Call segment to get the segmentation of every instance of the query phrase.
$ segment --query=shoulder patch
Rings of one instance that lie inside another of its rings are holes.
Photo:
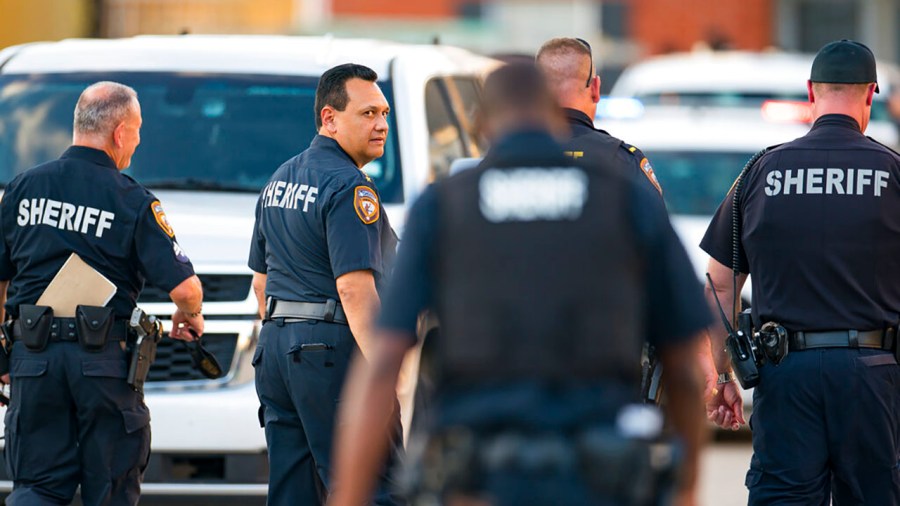
[[[174,230],[168,221],[166,216],[163,210],[160,202],[157,200],[152,202],[150,206],[155,218],[156,222],[165,233],[170,237],[174,237]]]
[[[660,184],[656,176],[652,166],[649,160],[637,147],[623,143],[623,147],[636,158],[639,162],[639,167],[642,172],[661,195],[663,192]]]
[[[647,177],[659,193],[662,194],[662,190],[654,171],[652,166],[647,157],[643,157],[640,162],[640,167],[645,176]]]
[[[367,186],[357,186],[354,190],[354,207],[358,216],[363,223],[367,225],[377,222],[380,216],[380,206],[377,194],[373,189]]]

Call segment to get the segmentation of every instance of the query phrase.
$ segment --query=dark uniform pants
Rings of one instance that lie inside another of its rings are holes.
[[[150,415],[141,395],[133,391],[126,383],[127,371],[126,353],[119,342],[109,342],[103,351],[94,353],[84,351],[79,344],[70,342],[52,342],[40,353],[29,352],[21,342],[14,343],[11,356],[11,402],[5,418],[5,455],[7,470],[15,488],[5,503],[12,506],[62,505],[70,503],[80,483],[82,501],[86,506],[103,505],[133,505],[138,503],[142,476],[150,455]]]
[[[830,495],[835,506],[852,505],[900,505],[900,368],[892,354],[878,350],[823,349],[791,352],[778,367],[766,365],[760,369],[761,381],[755,391],[751,423],[754,453],[746,479],[751,505],[828,505]]]
[[[271,321],[264,324],[254,359],[257,392],[262,406],[261,419],[264,423],[269,462],[269,487],[267,505],[272,506],[316,505],[324,503],[329,486],[332,446],[336,411],[349,364],[357,346],[348,326],[332,323],[309,321],[281,324]],[[388,478],[386,469],[374,503],[380,505],[391,505],[400,503],[389,492]],[[301,350],[303,344],[325,345],[327,349],[317,346]]]

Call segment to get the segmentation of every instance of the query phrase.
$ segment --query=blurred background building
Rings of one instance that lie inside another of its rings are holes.
[[[578,35],[591,41],[600,64],[615,68],[648,55],[699,48],[763,50],[769,48],[813,52],[830,39],[851,38],[868,43],[882,60],[897,61],[900,56],[900,8],[897,0],[607,0],[27,0],[0,0],[0,47],[23,42],[74,37],[120,37],[143,34],[212,33],[286,33],[367,36],[413,42],[441,41],[490,54],[533,53],[542,40],[559,35]]]

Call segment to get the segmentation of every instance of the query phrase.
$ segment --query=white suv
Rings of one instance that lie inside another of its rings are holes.
[[[315,133],[313,105],[318,76],[333,65],[352,61],[372,67],[391,106],[389,141],[384,156],[365,169],[376,181],[393,225],[400,228],[407,208],[428,181],[445,175],[453,158],[480,155],[480,145],[470,126],[483,75],[497,62],[449,46],[406,45],[370,40],[346,40],[322,37],[226,36],[157,36],[115,40],[71,40],[15,46],[0,52],[0,184],[36,164],[57,158],[70,143],[72,114],[79,92],[97,80],[114,80],[136,88],[143,112],[142,141],[127,172],[157,194],[204,286],[205,342],[229,373],[222,379],[209,381],[193,369],[186,350],[172,340],[162,340],[145,393],[153,418],[152,454],[143,489],[145,505],[155,496],[170,499],[180,496],[192,504],[201,504],[200,495],[241,504],[259,501],[266,493],[267,470],[264,434],[259,425],[251,359],[259,328],[247,259],[257,194],[274,170],[285,160],[306,148]],[[170,315],[174,308],[163,291],[148,285],[138,303],[151,314]],[[9,490],[12,484],[0,475],[0,490]]]

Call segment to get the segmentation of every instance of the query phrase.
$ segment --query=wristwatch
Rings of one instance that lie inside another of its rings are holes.
[[[725,373],[720,373],[718,376],[717,384],[720,385],[729,383],[734,382],[736,378],[733,371],[729,371]]]

